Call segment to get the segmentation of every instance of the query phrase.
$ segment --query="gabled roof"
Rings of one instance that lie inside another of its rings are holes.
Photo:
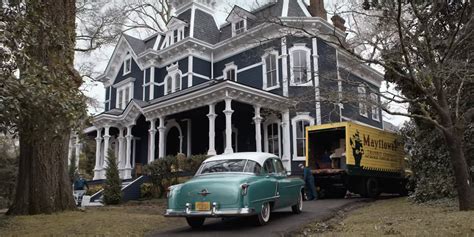
[[[228,15],[226,19],[227,22],[231,21],[233,19],[229,19],[234,17],[236,17],[235,16],[242,19],[245,17],[247,17],[253,19],[255,18],[255,15],[243,8],[239,6],[235,5],[234,5],[232,10],[231,11]]]
[[[123,34],[124,39],[125,38],[132,48],[136,55],[138,55],[146,50],[146,46],[144,41],[140,39],[136,38],[126,34]]]

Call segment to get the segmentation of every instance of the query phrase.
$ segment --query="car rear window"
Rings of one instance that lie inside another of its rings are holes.
[[[240,160],[222,160],[206,162],[202,164],[196,175],[199,175],[213,173],[219,173],[240,172],[254,173],[259,174],[261,169],[259,164],[253,161],[242,159]]]

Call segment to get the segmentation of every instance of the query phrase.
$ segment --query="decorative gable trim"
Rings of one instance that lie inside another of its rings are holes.
[[[132,82],[135,82],[136,79],[132,77],[130,77],[112,86],[115,88],[117,88]]]

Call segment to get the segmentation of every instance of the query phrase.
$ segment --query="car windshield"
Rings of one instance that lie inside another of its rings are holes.
[[[238,172],[242,172],[260,174],[261,166],[257,163],[253,161],[249,160],[241,159],[237,160],[233,159],[234,160],[221,160],[206,162],[202,164],[198,171],[196,175],[200,175],[214,173],[221,173]]]

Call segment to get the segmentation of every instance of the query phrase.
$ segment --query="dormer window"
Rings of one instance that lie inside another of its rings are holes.
[[[253,20],[257,17],[250,12],[240,7],[236,6],[235,6],[230,13],[226,20],[228,22],[231,24],[232,33],[232,37],[243,33],[247,31],[249,22],[249,20]]]
[[[224,79],[226,80],[237,81],[237,66],[232,62],[233,63],[226,64],[226,66],[224,70],[223,69]]]
[[[166,95],[182,90],[182,73],[179,69],[178,64],[174,64],[167,68],[168,72],[168,74],[165,78],[165,95]]]
[[[245,20],[241,20],[235,23],[234,24],[234,35],[237,35],[242,33],[245,32],[246,28],[246,22]]]
[[[123,75],[126,75],[130,73],[131,72],[132,62],[132,58],[129,52],[124,60],[123,73]]]
[[[116,90],[116,95],[117,93],[115,108],[121,109],[125,109],[125,108],[131,99],[132,100],[134,97],[134,86],[135,78],[129,78],[127,79],[122,81],[112,86],[117,89]]]
[[[175,43],[179,41],[180,39],[179,35],[179,31],[178,30],[174,30],[173,33],[173,42]]]

